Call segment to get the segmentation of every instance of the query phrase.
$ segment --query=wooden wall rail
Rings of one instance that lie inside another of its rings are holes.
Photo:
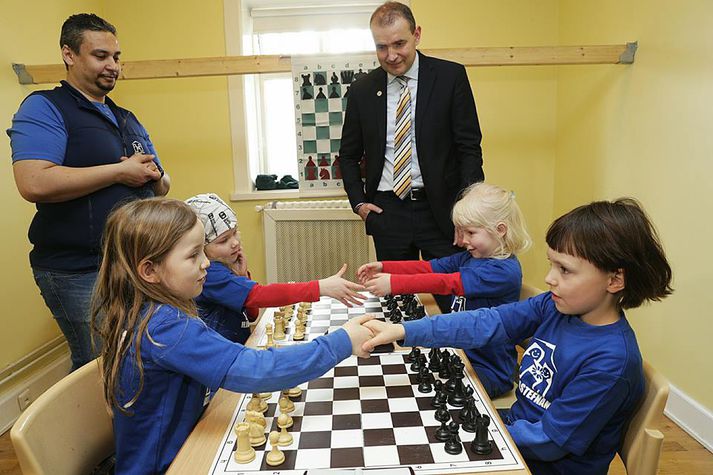
[[[596,64],[633,64],[637,46],[636,42],[619,45],[575,46],[509,47],[489,47],[422,50],[426,54],[458,62],[467,66],[553,65]],[[263,55],[261,56],[235,56],[158,60],[128,61],[122,64],[121,79],[143,79],[218,76],[245,74],[291,72],[291,56]],[[33,84],[56,83],[65,78],[65,65],[29,65],[12,63],[20,84]],[[334,61],[338,62],[344,55],[333,55]]]

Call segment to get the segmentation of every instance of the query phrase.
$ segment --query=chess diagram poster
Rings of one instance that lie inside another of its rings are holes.
[[[300,190],[307,191],[322,189],[339,189],[343,187],[339,165],[339,152],[344,115],[351,84],[379,66],[375,54],[366,55],[310,56],[292,56],[292,67],[298,163]]]

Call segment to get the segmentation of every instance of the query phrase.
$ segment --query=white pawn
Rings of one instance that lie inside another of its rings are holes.
[[[235,461],[242,464],[252,462],[255,458],[256,454],[254,448],[250,445],[249,436],[249,424],[245,423],[240,423],[235,426],[235,432],[237,436],[236,450],[234,456]]]
[[[266,463],[271,466],[276,466],[284,463],[285,459],[284,453],[281,452],[278,447],[279,434],[276,430],[269,433],[269,440],[271,447],[270,452],[266,456]]]
[[[293,419],[290,414],[286,411],[286,408],[282,405],[279,407],[281,416],[277,419],[279,424],[279,419],[284,415],[286,416],[285,423],[288,428],[293,426]]]
[[[278,421],[277,425],[281,429],[278,440],[277,445],[282,446],[290,446],[293,442],[293,437],[287,430],[288,425],[288,420],[289,416],[283,413],[278,417]]]
[[[287,392],[283,392],[278,402],[282,412],[289,413],[295,412],[295,408],[294,404],[289,398],[286,393]]]
[[[287,394],[289,398],[297,398],[301,396],[302,394],[302,390],[301,390],[298,385],[297,387],[292,388],[287,391]]]

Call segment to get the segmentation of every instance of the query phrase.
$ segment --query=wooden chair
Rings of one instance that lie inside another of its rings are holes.
[[[666,379],[648,363],[644,360],[643,365],[646,386],[643,401],[633,417],[626,432],[623,445],[619,453],[628,475],[656,475],[664,436],[659,430],[653,429],[654,424],[663,412],[669,393],[669,385]]]
[[[24,411],[11,429],[11,438],[23,475],[70,475],[90,473],[94,468],[114,452],[114,440],[111,417],[105,406],[98,362],[94,360],[68,375],[54,385],[39,397]]]
[[[512,390],[492,400],[493,405],[497,409],[509,409],[516,400],[516,390],[514,386]],[[537,288],[523,282],[520,294],[520,300],[525,300],[540,294],[544,292]],[[528,345],[528,341],[527,340],[518,344],[518,364],[522,356],[522,353]]]

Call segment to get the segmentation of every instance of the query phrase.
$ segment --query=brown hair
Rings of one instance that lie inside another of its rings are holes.
[[[140,349],[143,333],[152,342],[157,344],[147,332],[147,325],[157,305],[166,304],[177,308],[190,315],[196,315],[195,303],[191,300],[180,299],[170,293],[160,284],[148,283],[138,275],[137,270],[141,261],[148,260],[154,263],[161,263],[180,238],[195,226],[197,217],[190,207],[181,201],[163,198],[153,198],[133,201],[114,210],[108,218],[104,232],[102,260],[94,292],[91,311],[92,325],[102,342],[101,361],[105,400],[110,410],[115,407],[124,413],[137,399],[143,388],[143,368]],[[135,349],[136,363],[139,373],[139,385],[135,394],[131,395],[127,403],[121,406],[119,400],[128,396],[117,393],[121,365],[132,343]]]
[[[554,221],[547,231],[546,242],[551,249],[585,259],[601,270],[611,273],[623,268],[625,287],[619,294],[619,308],[637,308],[646,300],[658,301],[674,292],[671,286],[672,271],[664,252],[657,233],[650,220],[639,203],[631,198],[621,198],[614,201],[600,201],[581,206],[567,213]]]
[[[413,34],[417,25],[413,14],[411,10],[408,6],[398,2],[392,1],[388,1],[377,8],[372,14],[370,21],[370,25],[376,22],[379,26],[385,26],[392,25],[399,17],[404,19],[409,23],[410,31]]]

